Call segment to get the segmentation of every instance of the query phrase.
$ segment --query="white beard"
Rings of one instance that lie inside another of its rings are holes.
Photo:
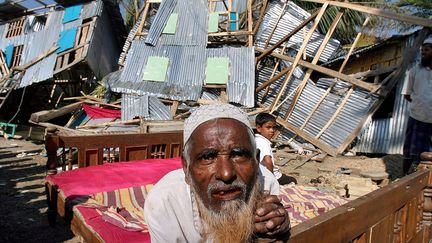
[[[262,194],[260,190],[259,180],[258,179],[252,189],[247,203],[244,199],[239,199],[222,202],[221,208],[219,212],[216,212],[206,207],[200,197],[196,192],[195,182],[191,184],[191,190],[196,200],[198,209],[203,223],[205,233],[203,237],[205,242],[208,239],[214,242],[219,243],[225,243],[248,242],[252,241],[252,239],[254,228],[254,214],[257,201]]]

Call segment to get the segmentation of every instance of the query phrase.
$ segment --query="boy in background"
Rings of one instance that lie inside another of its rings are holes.
[[[266,113],[261,113],[256,116],[255,121],[256,125],[257,134],[255,134],[255,139],[257,148],[259,151],[259,162],[265,166],[268,170],[274,174],[280,185],[284,185],[293,182],[297,185],[297,180],[293,177],[282,174],[279,169],[274,163],[274,159],[272,151],[270,139],[274,136],[276,129],[276,119],[273,115]]]

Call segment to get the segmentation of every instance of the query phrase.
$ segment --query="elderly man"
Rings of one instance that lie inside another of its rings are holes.
[[[260,167],[256,159],[256,148],[252,129],[245,113],[232,105],[224,104],[199,107],[185,122],[184,133],[184,149],[182,159],[183,168],[169,173],[156,184],[148,196],[145,205],[145,218],[149,228],[152,242],[245,242],[252,241],[258,238],[286,239],[289,234],[290,225],[287,213],[277,196],[279,189],[277,179],[264,167]]]

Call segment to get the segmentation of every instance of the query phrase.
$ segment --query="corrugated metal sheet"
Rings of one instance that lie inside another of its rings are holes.
[[[207,46],[208,34],[207,30],[208,28],[208,16],[207,1],[203,0],[195,0],[181,1],[177,1],[176,7],[172,12],[178,13],[178,17],[177,28],[174,34],[161,34],[159,44],[164,45],[180,45]],[[160,25],[164,27],[167,22],[159,22],[154,24],[157,28]]]
[[[408,81],[408,70],[403,78],[398,84],[396,88],[396,96],[393,110],[393,114],[391,118],[381,119],[369,119],[365,126],[365,128],[358,137],[358,141],[352,151],[367,153],[398,154],[403,154],[403,147],[407,123],[409,115],[409,102],[407,102],[401,94],[404,83]]]
[[[110,17],[107,13],[103,13],[97,20],[93,29],[92,37],[91,37],[87,55],[86,55],[85,59],[93,72],[99,79],[113,71],[118,69],[117,64],[120,53],[120,48],[117,44],[114,38],[115,34],[113,30],[111,22]]]
[[[220,96],[220,90],[216,89],[203,89],[202,96],[201,94],[201,99],[208,100],[218,100]]]
[[[290,105],[294,96],[294,92],[304,77],[304,73],[298,66],[294,71],[293,75],[288,83],[286,88],[281,97],[280,102],[286,99],[286,100],[277,110],[279,117],[285,117],[288,111]],[[258,101],[268,107],[272,104],[278,93],[281,89],[286,77],[286,74],[269,86],[271,87],[268,91],[265,89],[261,91],[257,94]],[[262,66],[258,71],[258,83],[257,87],[261,86],[265,82],[270,79],[272,72],[273,72],[273,68]],[[282,70],[291,65],[291,63],[286,61],[281,61],[280,70],[276,70],[274,77]],[[313,82],[310,79],[309,82]]]
[[[177,0],[163,0],[158,10],[157,14],[153,23],[150,28],[148,35],[145,42],[148,44],[155,46],[156,45],[161,34],[170,15],[174,10],[177,4]]]
[[[125,60],[127,55],[130,47],[136,34],[138,31],[142,17],[141,15],[130,31],[123,46],[122,51],[120,55],[118,63],[122,65]]]
[[[81,18],[83,19],[90,18],[95,16],[99,16],[102,14],[104,5],[102,0],[97,0],[95,1],[94,1],[84,5],[83,6],[81,13]]]
[[[170,107],[170,106],[163,104],[159,99],[155,97],[149,96],[149,116],[146,120],[172,120],[173,118],[171,114]]]
[[[269,47],[275,44],[286,35],[291,32],[307,18],[311,15],[290,1],[288,1],[286,5],[281,1],[275,1],[269,3],[268,9],[257,33],[256,38],[255,46],[262,48],[264,48],[266,43],[274,28],[276,25],[276,28],[269,42]],[[325,37],[317,32],[314,32],[306,48],[306,54],[313,58],[324,38]],[[303,42],[304,37],[310,29],[310,25],[309,25],[291,37],[288,42],[288,47],[299,50]],[[324,62],[332,58],[335,52],[339,48],[340,42],[334,39],[330,39],[320,58],[320,61]],[[278,22],[279,17],[282,13],[282,16]]]
[[[172,120],[172,118],[169,106],[165,105],[157,98],[146,95],[140,96],[126,94],[122,94],[122,120],[128,120],[132,119],[136,117],[142,117],[148,120]]]
[[[0,39],[4,39],[6,35],[6,25],[0,25]]]
[[[52,12],[49,17],[50,19],[49,26],[47,25],[45,29],[28,35],[26,36],[33,37],[31,40],[25,42],[28,44],[24,46],[25,50],[29,52],[26,53],[26,60],[20,64],[26,63],[35,58],[42,53],[48,51],[52,46],[56,45],[61,31],[63,12]],[[40,82],[50,78],[52,78],[57,55],[55,52],[39,62],[27,69],[20,83],[20,87],[24,87],[33,83]]]
[[[242,47],[228,47],[227,46],[220,48],[210,48],[206,49],[207,57],[228,57],[230,61],[229,79],[227,85],[227,91],[229,102],[237,103],[247,107],[254,107],[255,83],[255,69],[254,48]]]
[[[113,90],[116,92],[137,94],[142,95],[146,94],[159,97],[175,100],[197,100],[200,96],[204,77],[205,63],[205,48],[197,46],[160,46],[154,47],[146,45],[143,40],[138,40],[133,42],[132,46],[128,54],[121,77],[121,81],[113,85]],[[168,57],[170,61],[165,82],[142,81],[143,74],[147,60],[151,56]]]
[[[358,125],[362,119],[377,100],[377,97],[373,96],[368,97],[368,93],[356,88],[347,101],[344,107],[332,123],[319,138],[320,141],[336,149],[339,148]],[[314,137],[315,137],[331,118],[338,108],[345,96],[347,89],[350,85],[339,80],[336,85],[319,106],[308,122],[303,131]],[[333,81],[332,79],[320,79],[316,86],[312,83],[308,83],[300,96],[294,109],[287,121],[297,127],[301,126],[317,102],[322,96]]]
[[[130,120],[136,117],[148,117],[149,115],[149,109],[148,111],[149,104],[148,97],[147,95],[143,96],[132,95],[126,94],[122,94],[121,103],[121,118],[123,121],[128,120]]]
[[[201,95],[201,91],[204,78],[206,59],[208,57],[228,57],[230,60],[230,75],[227,86],[228,97],[230,102],[238,103],[248,107],[254,107],[254,85],[255,81],[254,60],[254,48],[240,47],[205,48],[197,46],[188,47],[184,46],[159,46],[155,47],[147,46],[142,40],[134,41],[128,55],[123,73],[120,78],[121,81],[113,84],[113,90],[117,92],[132,93],[141,95],[146,94],[159,97],[177,100],[197,100]],[[163,82],[142,81],[143,72],[149,56],[156,56],[167,57],[170,59],[167,74],[167,80]]]

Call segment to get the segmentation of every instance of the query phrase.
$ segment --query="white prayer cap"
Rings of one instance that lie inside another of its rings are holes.
[[[207,121],[219,118],[227,118],[234,119],[244,124],[248,128],[253,131],[249,121],[246,113],[239,108],[229,104],[214,104],[210,105],[205,105],[201,106],[194,111],[189,117],[189,118],[185,120],[184,127],[184,135],[183,139],[185,144],[189,139],[191,135],[195,130],[198,126]]]
[[[423,42],[423,46],[425,44],[432,44],[432,36],[427,37]]]

